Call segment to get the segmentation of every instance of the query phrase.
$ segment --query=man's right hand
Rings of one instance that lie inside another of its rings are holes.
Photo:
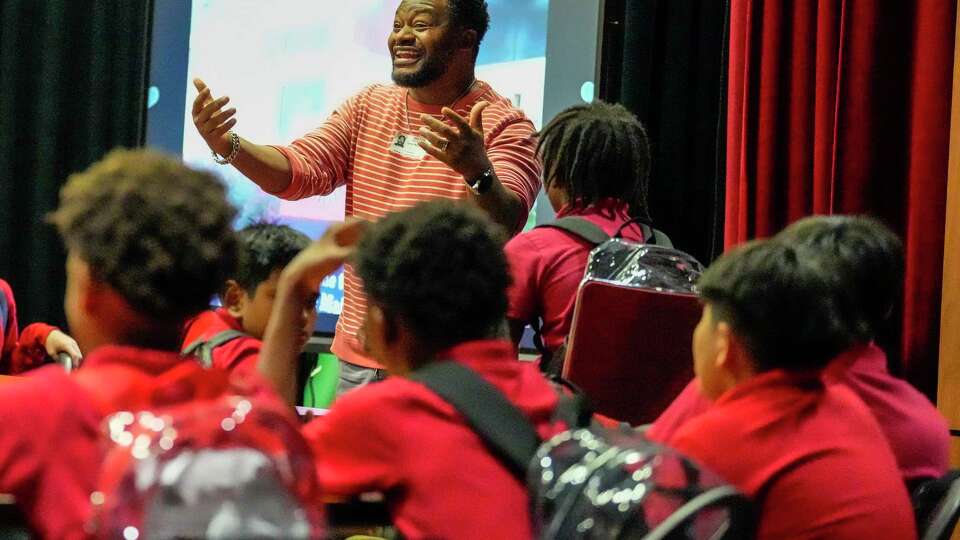
[[[194,85],[199,92],[193,103],[192,116],[194,124],[198,132],[212,150],[223,157],[230,154],[232,148],[228,132],[238,122],[234,116],[236,112],[236,108],[222,109],[229,101],[229,97],[213,98],[211,90],[200,78],[192,80]]]

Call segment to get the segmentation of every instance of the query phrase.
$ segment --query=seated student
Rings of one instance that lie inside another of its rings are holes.
[[[239,232],[240,246],[240,260],[237,271],[226,281],[221,297],[223,307],[206,311],[188,323],[182,346],[184,352],[201,344],[213,345],[225,338],[233,338],[210,349],[213,367],[230,370],[255,370],[263,336],[273,305],[280,272],[296,255],[310,244],[310,239],[305,235],[287,226],[267,223],[255,223],[244,228]],[[300,343],[301,349],[312,334],[317,317],[316,308],[317,294],[305,300],[298,326],[301,330]]]
[[[916,538],[912,508],[894,458],[875,419],[860,399],[844,385],[824,385],[819,370],[849,345],[851,338],[839,312],[841,307],[819,269],[794,248],[771,240],[750,243],[727,253],[710,266],[698,282],[704,304],[703,315],[692,337],[695,374],[705,395],[716,402],[709,410],[688,422],[664,442],[716,472],[754,500],[758,510],[758,538],[804,538],[863,539],[881,532],[884,539]]]
[[[537,151],[544,164],[544,187],[558,218],[576,216],[588,221],[612,236],[622,229],[623,238],[637,242],[649,241],[640,225],[635,222],[625,226],[633,218],[650,223],[647,196],[650,156],[646,132],[640,122],[621,105],[594,102],[590,104],[574,106],[558,114],[541,132]],[[519,343],[525,325],[542,318],[541,335],[545,349],[552,353],[559,349],[570,330],[577,290],[584,273],[589,253],[595,245],[580,237],[557,228],[540,227],[514,237],[504,246],[512,277],[507,314],[513,341]]]
[[[65,309],[70,328],[86,354],[83,367],[69,376],[57,365],[32,371],[21,381],[0,388],[0,493],[13,494],[33,529],[42,538],[85,538],[84,525],[91,512],[90,497],[97,483],[102,456],[101,420],[109,411],[149,409],[151,393],[139,392],[152,381],[187,361],[179,355],[180,337],[185,321],[202,311],[236,265],[237,239],[231,225],[237,211],[226,201],[225,186],[210,174],[192,170],[175,160],[149,151],[117,150],[85,171],[72,176],[61,191],[59,208],[51,216],[67,247]],[[199,381],[211,373],[222,380],[222,372],[206,371],[195,362]]]
[[[502,248],[502,232],[476,209],[434,200],[388,216],[364,232],[352,260],[369,298],[364,325],[366,346],[372,356],[391,372],[386,380],[341,396],[327,415],[316,419],[304,427],[305,436],[313,443],[318,462],[318,474],[324,494],[349,496],[371,491],[384,492],[398,531],[406,538],[530,538],[532,534],[525,487],[490,451],[449,403],[406,375],[432,362],[458,362],[479,374],[525,414],[541,438],[552,436],[564,426],[552,420],[559,398],[534,365],[517,361],[513,343],[497,338],[503,325],[509,276]],[[289,394],[296,350],[295,333],[290,324],[306,297],[349,256],[361,228],[357,222],[334,228],[291,263],[282,274],[260,364],[265,373]]]
[[[0,279],[0,374],[16,375],[42,365],[49,358],[54,358],[61,353],[67,353],[76,365],[80,362],[82,355],[78,345],[74,339],[54,326],[42,323],[33,323],[19,333],[16,305],[12,290],[6,280]]]
[[[845,318],[854,335],[855,345],[834,359],[824,373],[824,380],[830,384],[842,384],[854,391],[869,408],[880,425],[893,452],[904,480],[910,485],[923,479],[942,476],[949,467],[949,433],[946,421],[928,399],[905,381],[889,374],[885,353],[872,341],[889,317],[901,292],[903,273],[903,255],[901,242],[888,228],[872,218],[847,216],[816,216],[803,219],[787,227],[776,238],[801,250],[807,258],[814,260],[837,287],[835,292],[846,305]],[[709,409],[711,402],[705,399],[695,379],[652,425],[649,434],[667,439],[690,419]]]

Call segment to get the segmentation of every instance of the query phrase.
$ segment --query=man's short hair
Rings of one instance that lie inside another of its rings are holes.
[[[792,247],[775,240],[761,240],[747,243],[725,254],[712,264],[699,279],[698,286],[702,299],[710,305],[714,320],[727,322],[751,354],[760,372],[778,369],[797,371],[820,369],[852,343],[838,310],[831,285],[823,279],[821,270],[814,261],[805,259]]]
[[[60,206],[49,218],[57,227],[68,249],[89,265],[93,276],[113,288],[138,312],[157,321],[177,322],[207,308],[211,299],[234,269],[237,261],[237,238],[232,226],[237,211],[227,202],[225,186],[211,174],[186,167],[179,161],[156,152],[144,150],[115,150],[83,172],[72,175],[60,192]]]
[[[477,34],[477,40],[474,52],[474,57],[478,54],[480,44],[489,28],[490,18],[486,1],[482,0],[448,0],[448,11],[450,24],[454,28],[460,28],[474,30]]]
[[[842,307],[847,326],[860,342],[868,342],[878,334],[889,317],[902,292],[904,269],[903,247],[899,238],[881,222],[867,216],[814,216],[799,220],[778,234],[777,238],[796,247],[806,257],[816,258],[827,276],[837,287],[835,292]]]
[[[356,268],[368,297],[388,314],[399,319],[417,339],[429,346],[444,348],[466,341],[490,337],[503,323],[507,306],[506,289],[510,280],[503,248],[505,237],[501,228],[495,225],[478,209],[446,201],[423,202],[407,210],[389,215],[371,227],[360,242],[355,257]]]
[[[288,226],[264,222],[259,222],[247,226],[240,230],[238,234],[240,241],[240,261],[234,279],[248,294],[253,295],[259,285],[270,278],[273,273],[284,268],[304,249],[310,244],[310,238]]]
[[[559,113],[541,130],[537,152],[544,165],[544,183],[547,188],[552,182],[565,191],[574,207],[583,208],[609,197],[629,203],[631,216],[650,222],[647,198],[651,157],[646,131],[638,119],[622,105],[596,101],[589,104],[576,105]]]

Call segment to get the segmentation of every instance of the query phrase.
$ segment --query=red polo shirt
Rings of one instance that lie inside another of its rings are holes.
[[[42,538],[61,539],[86,538],[82,528],[90,516],[90,494],[95,488],[103,456],[100,426],[104,410],[141,410],[151,408],[149,382],[168,370],[186,362],[178,353],[117,346],[103,346],[87,355],[78,375],[69,376],[58,366],[48,366],[31,372],[21,381],[0,386],[0,480],[0,492],[13,494],[34,531]],[[220,370],[207,371],[195,363],[196,371],[189,380],[221,385],[225,377]],[[206,383],[192,386],[187,400],[206,390]],[[102,389],[95,394],[89,392],[90,387]]]
[[[231,340],[214,349],[212,354],[214,367],[231,371],[239,370],[245,373],[255,371],[259,354],[262,344],[261,340],[248,335],[244,335]],[[221,332],[228,330],[244,331],[240,322],[225,309],[219,308],[203,312],[187,323],[181,350],[200,339],[209,340]]]
[[[886,354],[873,343],[855,347],[836,358],[825,371],[823,377],[828,384],[841,384],[851,389],[867,406],[880,426],[893,452],[905,482],[941,476],[949,469],[949,434],[947,422],[929,400],[904,380],[894,377],[888,372]],[[700,392],[698,381],[693,380],[653,424],[648,432],[650,436],[665,440],[671,438],[685,423],[709,410],[713,403]]]
[[[876,421],[861,400],[849,389],[841,385],[824,386],[818,375],[799,375],[777,370],[756,376],[723,394],[709,411],[687,423],[666,443],[708,467],[754,499],[759,510],[758,539],[776,539],[828,538],[838,540],[871,538],[880,533],[885,540],[911,539],[916,537],[912,508],[893,456]]]
[[[385,492],[397,528],[408,539],[432,538],[531,538],[529,501],[526,489],[488,450],[455,409],[424,386],[402,377],[391,377],[382,382],[351,392],[338,399],[329,413],[305,426],[305,436],[313,443],[318,462],[318,473],[324,494],[348,496],[371,491]],[[533,364],[518,362],[512,344],[505,340],[466,342],[440,355],[470,367],[496,387],[530,419],[543,439],[562,431],[563,426],[552,420],[558,396]]]
[[[584,274],[590,251],[596,246],[560,229],[542,227],[517,235],[506,244],[505,251],[511,269],[512,283],[508,290],[508,319],[530,323],[538,317],[543,319],[541,333],[545,347],[553,352],[560,347],[570,330],[577,291]],[[629,219],[627,204],[615,199],[607,199],[581,210],[566,206],[558,212],[556,217],[577,216],[583,218],[598,226],[611,236]],[[634,224],[624,230],[623,237],[634,242],[644,242],[641,228]]]
[[[35,323],[28,326],[22,332],[18,332],[18,328],[16,304],[12,290],[7,282],[0,278],[0,294],[5,297],[7,308],[6,325],[0,329],[0,374],[18,374],[41,365],[46,361],[46,351],[45,344],[49,335],[56,327],[42,323]]]

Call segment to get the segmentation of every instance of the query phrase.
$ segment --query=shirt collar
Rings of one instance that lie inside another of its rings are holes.
[[[459,344],[440,352],[435,358],[446,359],[468,364],[501,361],[505,358],[517,358],[515,346],[508,340],[502,339],[486,339],[466,342]]]
[[[798,372],[793,372],[781,369],[777,369],[758,374],[730,389],[718,397],[715,403],[718,405],[739,400],[759,392],[776,391],[780,389],[787,388],[818,390],[823,388],[823,383],[821,379],[821,372],[817,370]]]
[[[138,369],[152,375],[159,375],[185,360],[178,352],[139,348],[131,346],[119,345],[105,345],[97,348],[84,357],[83,368],[91,368],[99,366],[124,364]]]
[[[618,199],[614,198],[604,198],[597,202],[584,207],[574,205],[571,203],[564,206],[557,212],[556,217],[560,218],[568,216],[582,216],[597,215],[611,219],[616,218],[629,219],[629,204]]]

